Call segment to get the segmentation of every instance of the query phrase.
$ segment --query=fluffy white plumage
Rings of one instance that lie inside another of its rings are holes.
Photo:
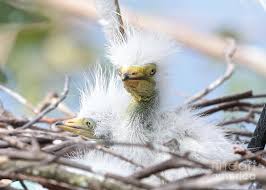
[[[94,120],[97,126],[95,130],[96,137],[97,136],[105,135],[113,129],[110,128],[121,125],[122,119],[124,115],[130,100],[128,94],[124,91],[123,86],[120,79],[116,74],[114,68],[107,68],[101,64],[97,64],[86,73],[84,78],[85,80],[85,88],[80,89],[80,110],[77,117],[88,117]]]
[[[164,110],[164,106],[160,104],[159,108],[154,118],[155,122],[153,122],[155,131],[152,135],[149,131],[139,131],[135,126],[131,126],[131,128],[135,129],[137,133],[149,133],[145,135],[150,140],[155,138],[157,143],[162,144],[172,139],[176,139],[179,143],[181,152],[192,151],[207,158],[221,160],[234,158],[233,149],[233,144],[231,143],[225,138],[223,130],[209,123],[202,118],[196,117],[194,112],[187,108],[182,109],[177,112],[172,111],[162,112]],[[127,36],[127,40],[117,44],[111,44],[108,48],[108,56],[110,60],[114,65],[119,66],[142,65],[149,63],[156,63],[157,67],[157,72],[155,77],[157,88],[160,94],[159,95],[160,102],[168,97],[162,92],[164,92],[165,84],[170,84],[170,82],[163,76],[167,66],[163,61],[164,58],[177,50],[176,44],[164,36],[156,33],[147,32],[137,29],[130,28],[128,32],[126,29]]]
[[[109,60],[110,58],[111,63],[117,66],[140,65],[151,63],[156,63],[160,62],[165,58],[174,52],[178,50],[176,43],[168,38],[168,37],[158,33],[154,32],[146,32],[140,29],[137,29],[129,26],[125,28],[125,33],[127,37],[127,40],[116,42],[111,43],[108,47],[107,52]]]
[[[116,140],[112,137],[118,134],[118,126],[122,126],[124,115],[130,100],[128,94],[124,90],[121,81],[116,74],[114,68],[108,68],[100,64],[97,64],[84,74],[85,87],[80,90],[80,110],[77,117],[94,119],[96,126],[94,130],[95,135],[99,137],[104,136],[108,136],[111,134],[111,140]],[[135,167],[110,155],[104,154],[100,151],[94,150],[87,150],[84,147],[68,156],[75,161],[90,166],[91,166],[93,170],[100,174],[108,172],[123,175],[128,175],[133,172]],[[76,170],[74,171],[81,172],[80,170]]]
[[[123,117],[127,112],[127,107],[130,101],[128,96],[120,81],[112,70],[111,79],[106,79],[101,69],[99,69],[93,72],[95,85],[92,87],[89,86],[85,91],[81,93],[81,108],[79,116],[92,118],[96,121],[97,125],[96,131],[99,130],[110,132],[114,141],[126,141],[132,143],[147,143],[164,144],[173,139],[178,143],[172,150],[179,153],[192,152],[192,156],[197,159],[202,161],[211,160],[229,160],[235,158],[233,151],[233,144],[226,139],[222,130],[200,118],[195,116],[194,112],[187,108],[180,109],[178,112],[171,111],[163,112],[163,107],[160,103],[158,110],[154,110],[154,114],[152,118],[152,126],[149,130],[144,128],[130,122],[128,117]],[[154,33],[148,33],[138,29],[127,27],[125,29],[126,39],[120,40],[110,40],[108,47],[108,57],[113,65],[118,67],[123,66],[142,65],[154,62],[157,66],[156,80],[157,88],[160,93],[159,97],[160,101],[168,97],[160,94],[163,90],[162,79],[164,76],[163,72],[166,66],[162,61],[166,57],[177,50],[175,43],[162,35]],[[123,174],[130,174],[135,169],[122,162],[105,155],[99,154],[95,152],[90,152],[83,158],[78,160],[85,163],[93,163],[96,168],[105,171]],[[116,152],[147,166],[166,159],[166,156],[159,156],[151,152],[147,151],[138,150],[134,148],[127,149],[111,147]],[[113,13],[114,7],[106,2],[106,0],[98,0],[97,4],[108,5],[101,9],[105,22],[105,31],[109,30],[110,25],[118,23],[111,15],[108,21],[108,16],[105,12]],[[183,170],[179,172],[175,172],[174,178],[179,178],[188,174]],[[114,34],[120,36],[120,34]]]
[[[104,135],[109,132],[113,135],[111,140],[135,143],[141,143],[143,142],[131,134],[140,135],[147,135],[145,142],[161,145],[167,143],[169,140],[176,139],[179,148],[173,151],[180,153],[191,152],[192,157],[201,161],[216,160],[229,160],[233,158],[232,145],[224,136],[223,131],[215,126],[207,122],[202,118],[196,117],[194,112],[186,108],[182,109],[177,112],[170,112],[158,113],[159,116],[155,123],[154,131],[143,131],[139,128],[127,125],[127,118],[124,116],[127,111],[127,107],[129,103],[129,97],[123,88],[122,83],[116,75],[114,70],[105,72],[100,64],[89,72],[92,77],[86,79],[86,87],[81,92],[80,102],[81,106],[78,117],[90,117],[96,122],[97,126],[95,130],[96,135]],[[135,171],[135,167],[109,155],[103,154],[97,151],[91,151],[84,154],[75,153],[73,159],[78,162],[92,166],[93,170],[101,173],[110,172],[122,175],[128,175]],[[124,148],[112,147],[111,149],[118,153],[147,166],[160,162],[169,157],[161,154],[158,155],[149,151],[135,148]],[[166,173],[165,175],[172,178],[179,178],[197,172],[183,169],[173,172]],[[81,152],[87,151],[80,149]],[[138,138],[143,139],[144,137]]]
[[[206,118],[198,117],[196,116],[196,112],[191,110],[188,108],[183,108],[176,112],[165,112],[161,114],[161,119],[159,119],[157,125],[157,129],[155,132],[155,142],[158,144],[162,144],[172,139],[175,139],[177,143],[175,152],[183,153],[190,152],[192,157],[198,160],[203,161],[221,161],[230,160],[236,157],[233,152],[233,144],[229,140],[225,138],[225,134],[222,128],[214,125],[206,120]]]

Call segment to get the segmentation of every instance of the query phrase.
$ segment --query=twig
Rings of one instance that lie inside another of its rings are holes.
[[[195,162],[191,162],[191,161],[187,159],[183,159],[171,158],[167,160],[155,165],[148,167],[145,168],[139,171],[138,171],[131,175],[129,177],[137,179],[141,179],[146,178],[157,173],[165,171],[169,169],[180,168],[184,167],[187,168],[202,168],[202,165],[196,164]]]
[[[228,134],[241,135],[239,136],[251,137],[253,133],[249,131],[237,129],[225,129],[225,132]]]
[[[6,93],[8,94],[15,99],[20,103],[25,106],[31,111],[34,113],[35,113],[34,108],[34,106],[27,100],[21,95],[18,93],[0,84],[0,90],[1,90]]]
[[[141,164],[139,164],[132,160],[125,157],[121,155],[116,153],[110,149],[104,148],[106,147],[99,146],[97,147],[95,147],[99,150],[103,152],[111,155],[117,158],[119,158],[119,159],[129,163],[137,167],[144,168],[146,168]],[[160,179],[165,182],[170,182],[167,179],[159,174],[156,174],[154,175]]]
[[[266,166],[266,160],[260,155],[262,154],[257,154],[253,153],[250,151],[246,149],[242,148],[239,148],[239,147],[235,149],[235,153],[240,155],[245,159],[249,159],[254,160],[258,163],[262,164],[262,165]],[[264,153],[266,152],[261,152]]]
[[[224,184],[240,183],[243,184],[250,182],[257,181],[264,183],[266,182],[266,174],[265,169],[257,168],[250,171],[229,172],[225,172],[217,174],[213,174],[200,176],[198,177],[185,180],[179,180],[175,182],[160,186],[160,187],[154,189],[157,190],[171,190],[198,189],[217,189],[217,185]]]
[[[211,83],[208,87],[201,91],[197,93],[187,100],[186,103],[189,104],[193,103],[202,98],[221,85],[227,80],[231,77],[234,71],[235,66],[233,62],[232,63],[232,58],[236,50],[235,40],[231,39],[230,38],[228,47],[225,50],[225,59],[227,63],[227,68],[223,76],[220,77]]]
[[[51,160],[58,164],[78,169],[95,174],[100,175],[104,175],[104,177],[109,178],[120,181],[124,183],[132,185],[138,187],[148,189],[150,189],[152,186],[146,184],[138,181],[137,180],[129,179],[125,177],[119,175],[111,174],[112,173],[101,174],[99,173],[94,171],[90,166],[77,163],[68,159],[62,158],[45,153],[39,152],[41,153],[36,154],[33,152],[29,152],[16,150],[1,150],[0,148],[0,154],[3,155],[7,156],[11,159],[21,159],[35,161],[41,161],[45,163],[46,163],[47,159],[49,161]],[[38,164],[32,163],[28,164],[28,162],[25,166],[25,164],[17,168],[23,168],[23,172],[25,168],[29,168],[29,166],[32,167],[40,165]],[[39,169],[35,168],[34,167],[33,171]],[[22,172],[21,170],[18,171]],[[25,171],[26,172],[29,170]]]
[[[39,113],[45,109],[51,104],[52,104],[58,100],[59,96],[56,92],[51,92],[47,94],[43,100],[44,101],[41,101],[35,110],[36,113]],[[58,105],[57,109],[63,113],[70,117],[74,117],[76,115],[62,102]]]
[[[192,107],[197,109],[201,108],[218,104],[228,102],[237,101],[235,100],[240,100],[252,97],[253,95],[252,91],[250,90],[242,93],[239,93],[227,96],[225,96],[209,100],[206,100],[193,104]]]
[[[124,26],[122,16],[120,9],[119,3],[118,0],[114,0],[114,3],[116,7],[116,14],[118,18],[119,26],[119,30],[121,34],[125,39],[126,37],[124,29]]]
[[[58,99],[57,101],[50,105],[45,109],[37,115],[32,120],[21,127],[21,129],[25,129],[29,127],[40,120],[43,117],[48,113],[55,109],[60,103],[61,102],[66,98],[69,88],[69,79],[70,78],[66,77],[65,82],[64,89],[62,93]]]
[[[235,119],[234,119],[227,121],[220,122],[218,125],[221,126],[229,125],[239,123],[245,122],[248,123],[252,123],[256,125],[256,121],[254,121],[254,114],[252,110],[250,110],[250,111],[246,116]]]
[[[11,118],[4,118],[0,117],[0,123],[1,123],[5,124],[10,125],[15,128],[21,127],[22,126],[29,122],[29,120],[27,119]],[[40,120],[35,123],[41,123],[52,124],[56,122],[72,118],[70,117],[56,118],[52,118],[44,117],[46,118],[41,118]]]
[[[248,102],[232,101],[234,102],[230,102],[219,105],[204,111],[199,113],[198,115],[201,116],[206,116],[217,112],[226,110],[231,109],[237,107],[241,107],[258,108],[263,107],[264,104],[262,103],[252,103]]]
[[[0,135],[0,139],[1,139],[9,144],[10,146],[15,147],[19,149],[28,149],[29,147],[28,145],[22,142],[18,139],[10,136],[6,136]]]

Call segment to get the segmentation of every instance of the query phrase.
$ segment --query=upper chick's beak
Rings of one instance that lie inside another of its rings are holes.
[[[93,129],[92,129],[85,125],[85,124],[82,118],[72,118],[74,119],[63,120],[65,121],[60,121],[56,123],[55,122],[55,126],[65,131],[71,132],[71,133],[82,136],[83,137],[91,138],[95,138]]]

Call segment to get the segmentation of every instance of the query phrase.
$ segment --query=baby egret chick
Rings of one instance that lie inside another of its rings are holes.
[[[164,102],[171,96],[167,91],[173,87],[171,81],[167,77],[165,72],[170,70],[171,66],[167,65],[163,59],[177,50],[176,44],[161,34],[150,32],[146,32],[140,29],[135,29],[124,23],[121,15],[119,6],[117,1],[103,0],[95,0],[96,6],[104,32],[107,38],[108,56],[110,62],[118,68],[119,74],[126,90],[131,96],[131,102],[128,108],[126,123],[119,129],[119,136],[121,140],[128,141],[134,143],[146,143],[155,142],[161,144],[165,144],[173,139],[177,141],[174,150],[183,152],[190,151],[195,154],[210,159],[216,159],[225,160],[234,158],[233,150],[233,146],[224,136],[223,131],[219,128],[210,124],[201,118],[195,117],[195,113],[188,108],[183,107],[177,112],[172,110],[168,107],[166,107]],[[150,163],[149,156],[143,156],[143,159]],[[139,155],[145,155],[145,152],[140,152]],[[194,157],[200,158],[199,156]]]
[[[108,70],[108,72],[104,72],[101,66],[96,67],[98,68],[91,70],[91,79],[86,80],[87,85],[85,89],[80,92],[80,110],[76,118],[63,121],[56,124],[57,127],[74,134],[89,138],[99,138],[107,140],[115,140],[113,137],[113,132],[116,127],[122,124],[123,118],[129,102],[129,98],[123,89],[121,82],[113,69]],[[96,171],[104,173],[109,172],[123,175],[128,175],[132,173],[134,168],[133,166],[119,159],[112,156],[96,150],[87,150],[82,147],[79,152],[74,152],[72,157],[70,158],[80,163],[88,164]]]
[[[127,107],[129,101],[129,97],[124,91],[121,83],[115,73],[115,69],[104,70],[101,65],[98,65],[88,73],[85,73],[91,77],[86,80],[86,85],[85,89],[80,90],[80,110],[76,118],[74,118],[57,123],[56,126],[64,130],[84,137],[91,138],[102,138],[107,140],[112,138],[112,132],[113,128],[120,124],[122,120],[123,115]]]
[[[233,144],[226,139],[224,135],[223,130],[199,117],[196,117],[194,112],[185,106],[178,111],[172,111],[164,106],[163,101],[167,99],[166,86],[171,89],[171,84],[164,75],[169,66],[162,60],[177,49],[175,44],[170,40],[159,34],[146,32],[132,28],[125,28],[126,40],[111,43],[108,48],[108,57],[113,64],[118,67],[119,74],[126,90],[132,97],[129,107],[128,120],[124,127],[124,133],[130,142],[136,142],[147,143],[152,142],[164,144],[174,139],[176,142],[173,150],[180,152],[191,152],[194,157],[200,160],[204,159],[215,160],[229,160],[234,158],[233,148]]]

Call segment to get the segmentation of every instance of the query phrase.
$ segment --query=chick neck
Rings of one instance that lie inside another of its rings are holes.
[[[127,130],[129,134],[129,140],[134,143],[147,143],[151,141],[152,139],[152,135],[151,135],[154,130],[154,126],[153,124],[158,112],[157,112],[159,108],[159,99],[158,92],[154,87],[151,92],[149,89],[149,92],[141,93],[137,92],[132,89],[126,88],[129,93],[130,93],[132,97],[131,102],[128,107],[128,121]]]

